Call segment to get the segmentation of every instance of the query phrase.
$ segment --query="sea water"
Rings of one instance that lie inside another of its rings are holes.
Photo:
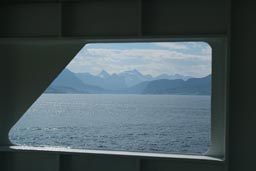
[[[12,129],[9,134],[10,139],[14,144],[30,146],[51,146],[85,149],[146,152],[167,153],[201,153],[206,152],[209,147],[210,141],[210,119],[211,114],[210,109],[211,105],[210,96],[178,95],[136,95],[92,94],[43,94],[29,109]]]

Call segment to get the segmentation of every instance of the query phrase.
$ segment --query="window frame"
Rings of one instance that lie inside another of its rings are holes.
[[[95,38],[73,39],[68,39],[69,43],[74,46],[79,46],[84,43],[84,46],[89,43],[114,43],[151,42],[203,42],[207,43],[211,46],[212,50],[212,84],[211,107],[211,144],[208,151],[204,154],[200,155],[180,154],[170,154],[135,152],[108,151],[94,150],[90,150],[60,149],[29,147],[10,146],[10,149],[23,150],[31,150],[50,151],[61,152],[82,153],[99,154],[116,155],[148,157],[164,158],[187,159],[211,160],[218,161],[226,161],[227,128],[226,130],[227,125],[228,91],[228,50],[227,37],[221,35],[219,36],[191,36],[166,38],[166,35],[164,38],[158,37],[134,38],[129,38],[113,39],[107,38],[101,39]]]

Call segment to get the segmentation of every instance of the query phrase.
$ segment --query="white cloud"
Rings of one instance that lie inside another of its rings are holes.
[[[87,49],[87,55],[83,57],[89,58],[96,57],[104,58],[108,58],[110,60],[121,60],[125,58],[142,58],[146,60],[156,60],[156,61],[164,59],[193,59],[206,60],[210,60],[209,56],[202,55],[188,54],[180,52],[172,51],[168,50],[152,49],[127,49],[123,50],[115,49],[102,49],[96,48],[98,49]]]
[[[165,48],[172,50],[183,50],[188,49],[188,46],[185,45],[177,42],[178,43],[168,42],[157,42],[159,43],[154,43],[154,45]]]
[[[118,73],[129,70],[136,69],[145,74],[150,74],[154,76],[159,75],[164,73],[171,74],[180,74],[194,76],[198,77],[208,75],[211,71],[211,56],[208,49],[202,50],[202,53],[198,54],[185,53],[185,52],[166,49],[125,49],[94,48],[83,48],[68,66],[68,68],[74,72],[89,72],[93,74],[97,74],[103,69],[111,73]],[[172,45],[172,48],[178,48],[182,49],[183,47],[179,45]],[[189,61],[193,61],[190,65]]]
[[[212,50],[210,46],[205,46],[207,47],[203,47],[201,51],[203,53],[201,54],[210,55],[212,54]]]

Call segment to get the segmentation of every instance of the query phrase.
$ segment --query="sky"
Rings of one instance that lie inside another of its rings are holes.
[[[111,74],[115,73],[117,74],[126,71],[135,69],[145,75],[149,74],[153,76],[157,76],[163,74],[167,74],[171,75],[176,74],[180,74],[185,76],[202,77],[211,74],[211,48],[206,42],[145,42],[141,43],[94,43],[85,45],[74,58],[67,67],[69,69],[73,72],[78,73],[88,72],[94,75],[98,74],[103,70],[104,70]]]

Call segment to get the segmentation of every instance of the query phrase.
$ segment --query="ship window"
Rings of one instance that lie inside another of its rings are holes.
[[[18,145],[46,147],[44,146],[82,149],[161,153],[203,154],[208,151],[211,144],[212,130],[211,132],[212,120],[213,94],[212,89],[213,55],[211,46],[207,42],[198,41],[154,42],[89,43],[85,45],[66,67],[27,111],[11,130],[9,136],[12,143]]]

